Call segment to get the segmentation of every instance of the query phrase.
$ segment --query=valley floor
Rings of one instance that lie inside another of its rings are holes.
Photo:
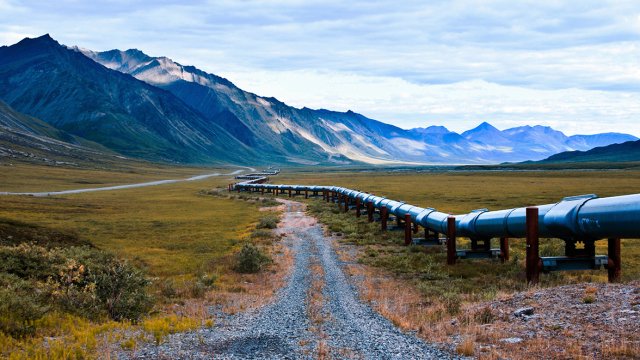
[[[60,314],[47,315],[28,340],[0,338],[2,354],[31,359],[42,353],[54,359],[50,339],[57,339],[60,349],[73,349],[83,356],[186,358],[249,358],[400,358],[410,352],[412,358],[456,357],[458,353],[483,358],[527,358],[533,352],[556,358],[635,358],[640,352],[638,320],[640,313],[640,245],[637,240],[623,239],[623,285],[607,285],[604,270],[544,274],[539,287],[529,288],[523,280],[524,241],[516,239],[510,244],[514,259],[508,263],[487,260],[467,261],[447,268],[442,250],[402,246],[401,232],[381,232],[378,225],[339,211],[334,204],[300,198],[276,209],[273,199],[226,192],[226,185],[234,180],[229,176],[157,186],[46,197],[5,196],[0,203],[0,243],[3,227],[13,231],[4,236],[6,250],[14,245],[11,237],[27,228],[54,240],[58,233],[76,237],[129,261],[154,279],[150,292],[158,299],[153,312],[135,325],[98,321],[90,326],[73,316],[60,327]],[[353,187],[453,213],[463,213],[482,206],[494,209],[553,202],[571,194],[595,193],[605,197],[640,192],[640,171],[472,172],[397,173],[388,171],[370,172],[316,172],[282,173],[275,182],[326,184]],[[233,169],[166,168],[113,171],[16,166],[0,174],[2,191],[72,190],[83,187],[94,188],[167,179],[187,178],[207,172],[230,173]],[[256,274],[240,274],[234,271],[235,254],[247,243],[256,245],[272,257],[275,264]],[[280,231],[282,242],[261,224],[275,213],[285,211]],[[540,249],[547,255],[562,254],[562,243],[548,238]],[[519,307],[534,307],[533,315],[514,316]],[[88,333],[100,325],[105,332]],[[598,253],[606,250],[598,241]]]

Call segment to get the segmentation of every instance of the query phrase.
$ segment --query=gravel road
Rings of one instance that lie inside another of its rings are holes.
[[[219,176],[233,176],[241,173],[245,170],[237,170],[229,173],[215,173],[199,175],[183,179],[178,179],[162,180],[140,183],[119,185],[113,186],[93,188],[87,188],[57,191],[43,192],[0,192],[0,195],[22,195],[38,197],[42,197],[63,195],[102,191],[109,191],[144,187],[162,185],[190,181],[196,181]],[[255,168],[247,168],[251,169],[255,172]]]
[[[315,219],[306,215],[302,204],[285,200],[286,211],[278,231],[287,234],[283,241],[294,251],[295,263],[286,286],[279,291],[271,304],[259,309],[232,316],[219,316],[213,328],[172,335],[160,346],[148,345],[132,354],[122,354],[124,358],[132,356],[136,358],[229,359],[315,359],[321,357],[332,358],[381,359],[444,359],[454,357],[434,347],[410,334],[404,333],[359,300],[355,287],[350,284],[341,267],[341,263],[331,246],[331,240],[324,237],[322,228]],[[310,298],[309,294],[313,278],[322,277],[322,322],[313,324],[309,317]],[[321,265],[323,270],[320,274],[312,271],[311,263]]]

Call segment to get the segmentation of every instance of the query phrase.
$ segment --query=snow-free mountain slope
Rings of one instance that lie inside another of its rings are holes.
[[[105,68],[83,55],[58,44],[55,40],[46,35],[35,39],[26,39],[12,46],[0,48],[0,98],[17,110],[45,121],[59,129],[101,144],[120,153],[135,157],[174,162],[203,163],[235,161],[242,162],[255,158],[251,149],[243,145],[221,128],[207,122],[195,111],[171,94],[125,74]]]
[[[191,106],[209,120],[226,128],[241,141],[261,152],[285,154],[291,162],[297,162],[302,154],[339,163],[351,160],[375,163],[412,160],[391,142],[379,132],[392,136],[396,133],[404,133],[403,129],[371,120],[351,112],[342,113],[325,110],[297,109],[272,98],[261,97],[238,88],[226,79],[202,71],[192,66],[184,66],[164,57],[152,57],[140,54],[138,50],[95,52],[81,50],[88,56],[107,67],[125,72],[141,80],[169,91]]]
[[[560,153],[552,156],[540,162],[541,163],[562,163],[585,162],[633,162],[640,161],[640,140],[630,141],[619,144],[613,144],[601,147],[597,147],[587,151],[572,151]]]
[[[59,130],[40,120],[16,111],[0,100],[0,162],[24,162],[53,165],[64,164],[68,165],[89,164],[101,164],[121,158],[100,145]]]

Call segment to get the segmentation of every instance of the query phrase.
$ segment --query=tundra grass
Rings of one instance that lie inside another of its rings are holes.
[[[151,187],[40,198],[24,196],[6,196],[1,198],[0,217],[11,220],[17,220],[58,230],[75,232],[98,247],[115,253],[121,257],[129,259],[153,276],[164,278],[180,278],[201,271],[215,271],[218,263],[241,239],[248,237],[259,217],[258,204],[204,195],[200,190],[225,185],[229,179],[213,179],[194,182],[178,183]]]
[[[17,164],[11,165],[4,163],[0,163],[0,192],[32,192],[55,191],[74,189],[102,187],[159,180],[176,179],[186,178],[191,176],[218,172],[227,173],[233,171],[228,169],[187,167],[174,167],[150,164],[139,164],[139,166],[132,166],[126,163],[116,168],[88,169],[25,164]]]
[[[258,211],[264,202],[235,200],[222,196],[211,196],[205,191],[217,187],[227,187],[228,178],[213,178],[204,180],[151,187],[40,198],[25,196],[5,196],[0,198],[0,218],[5,224],[21,223],[41,227],[33,231],[39,238],[54,239],[65,238],[58,234],[78,234],[80,244],[85,241],[132,262],[153,278],[153,289],[158,302],[155,314],[141,320],[139,325],[109,321],[89,321],[81,317],[66,314],[50,313],[33,325],[37,328],[34,336],[16,340],[0,333],[0,357],[21,358],[82,358],[93,357],[98,353],[110,353],[119,349],[119,342],[125,347],[135,348],[137,342],[152,339],[158,343],[169,333],[200,327],[212,323],[206,310],[190,311],[191,297],[203,296],[203,293],[229,281],[226,276],[233,271],[231,266],[232,256],[252,235],[260,218],[265,216]],[[169,304],[183,304],[172,312]],[[46,337],[57,340],[43,342]],[[196,309],[207,309],[203,305]]]

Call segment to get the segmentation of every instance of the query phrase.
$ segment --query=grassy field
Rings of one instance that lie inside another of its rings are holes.
[[[73,231],[99,248],[111,251],[124,258],[130,259],[153,276],[168,277],[178,277],[200,271],[211,271],[215,269],[215,261],[236,245],[239,239],[248,236],[252,224],[258,220],[257,205],[245,202],[203,195],[199,191],[219,186],[226,186],[228,179],[215,179],[143,188],[42,198],[15,196],[3,197],[0,207],[0,218],[21,221],[63,231]]]
[[[236,169],[184,167],[172,167],[142,163],[135,166],[128,163],[124,166],[101,169],[70,168],[39,165],[21,164],[9,165],[0,163],[0,192],[35,192],[102,187],[125,184],[145,182],[157,180],[176,179],[186,178],[191,176],[218,172],[227,173]]]
[[[75,236],[132,263],[154,279],[151,289],[158,299],[157,314],[144,319],[135,329],[142,328],[160,338],[165,333],[204,325],[197,316],[180,316],[164,311],[162,304],[184,303],[196,295],[202,279],[206,280],[208,291],[214,291],[220,286],[230,290],[238,279],[230,267],[231,255],[256,236],[256,226],[264,216],[257,211],[263,203],[229,198],[224,193],[207,195],[206,190],[218,187],[225,188],[230,179],[220,178],[143,188],[42,198],[8,196],[0,198],[0,223],[16,221]],[[566,196],[589,193],[610,196],[640,192],[640,171],[479,172],[315,172],[284,173],[272,179],[274,183],[315,184],[338,185],[362,190],[451,213],[464,213],[477,208],[497,209],[555,202]],[[437,304],[432,312],[424,312],[424,318],[440,319],[459,310],[462,303],[494,298],[498,293],[524,289],[523,272],[524,240],[512,241],[512,261],[504,265],[496,261],[462,261],[455,267],[444,267],[444,253],[434,249],[401,246],[401,232],[380,233],[376,224],[367,224],[365,218],[355,221],[353,214],[339,213],[336,206],[309,199],[311,210],[334,231],[344,233],[344,241],[362,246],[359,261],[408,280],[427,300]],[[214,169],[154,167],[116,170],[85,170],[18,165],[12,167],[4,166],[0,175],[0,191],[39,191],[101,186],[177,178],[218,171]],[[38,333],[39,337],[72,336],[75,340],[64,341],[56,350],[74,349],[82,356],[97,350],[95,338],[115,333],[110,342],[117,342],[123,330],[129,331],[133,325],[110,322],[92,322],[76,317],[60,314],[49,314],[40,320],[45,331]],[[626,239],[623,243],[623,280],[640,279],[640,243]],[[579,281],[605,281],[606,271],[558,273],[542,276],[542,286]],[[45,353],[50,357],[75,357],[67,353],[60,355],[44,351],[37,337],[22,341],[0,336],[0,347],[20,349],[29,348],[26,358]],[[561,242],[544,241],[541,250],[544,254],[555,254],[561,250]],[[605,251],[600,243],[599,254]]]
[[[233,271],[233,254],[249,241],[256,242],[251,236],[256,230],[256,225],[265,215],[257,211],[264,203],[248,200],[231,199],[226,196],[207,194],[208,190],[218,187],[226,188],[229,176],[203,180],[132,189],[40,198],[24,196],[3,196],[0,200],[0,241],[3,233],[16,236],[37,234],[37,238],[70,240],[79,244],[88,243],[121,259],[127,260],[152,280],[149,290],[156,303],[150,316],[142,318],[136,326],[126,322],[120,323],[102,318],[90,321],[82,316],[50,311],[29,326],[37,329],[34,336],[16,339],[0,332],[0,357],[10,355],[16,358],[80,358],[95,355],[96,351],[107,351],[104,347],[124,341],[122,333],[151,334],[158,341],[168,333],[210,324],[204,303],[206,294],[214,289],[228,287],[228,283],[238,281]],[[215,171],[211,169],[144,169],[130,173],[54,169],[25,166],[2,173],[1,190],[25,190],[60,189],[144,181],[155,179],[178,178]],[[134,346],[146,336],[139,334],[139,338],[126,340],[123,346]],[[41,338],[56,337],[56,342],[45,346]],[[20,179],[26,176],[29,180],[23,184]],[[4,246],[1,250],[8,251],[10,247]]]
[[[602,197],[636,193],[640,193],[640,171],[554,171],[502,172],[453,171],[447,172],[419,173],[366,172],[356,173],[343,173],[337,172],[312,174],[308,173],[296,174],[284,173],[276,179],[276,183],[300,184],[336,185],[364,191],[425,207],[432,207],[444,212],[459,213],[466,213],[474,209],[485,208],[492,210],[521,206],[538,205],[556,202],[567,196],[594,193]]]

